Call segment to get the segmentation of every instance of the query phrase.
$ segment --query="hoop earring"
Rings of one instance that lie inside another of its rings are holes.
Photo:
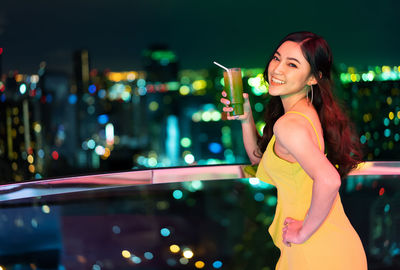
[[[314,86],[310,85],[311,89],[311,105],[313,102],[313,87]],[[308,96],[307,95],[307,97],[308,97]]]

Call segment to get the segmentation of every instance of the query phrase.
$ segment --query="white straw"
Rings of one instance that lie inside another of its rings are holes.
[[[227,68],[224,66],[214,61],[213,63],[218,66],[224,69],[228,72],[229,72],[228,68]]]

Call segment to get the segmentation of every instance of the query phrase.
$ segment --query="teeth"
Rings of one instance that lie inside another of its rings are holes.
[[[283,84],[284,84],[284,82],[274,78],[272,78],[272,81],[276,83]]]

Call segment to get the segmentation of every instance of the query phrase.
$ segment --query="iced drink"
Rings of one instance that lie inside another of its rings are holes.
[[[243,115],[244,112],[243,107],[243,101],[244,103],[243,94],[243,87],[241,69],[239,68],[232,68],[227,71],[224,72],[224,77],[225,91],[227,94],[227,96],[230,101],[230,105],[233,109],[233,110],[230,115]]]

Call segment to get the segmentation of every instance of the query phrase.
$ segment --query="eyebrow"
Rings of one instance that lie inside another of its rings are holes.
[[[295,61],[300,64],[301,64],[300,61],[295,58],[291,57],[286,58],[289,60]],[[277,54],[279,55],[277,56],[281,56],[281,55],[277,50],[276,53]]]

